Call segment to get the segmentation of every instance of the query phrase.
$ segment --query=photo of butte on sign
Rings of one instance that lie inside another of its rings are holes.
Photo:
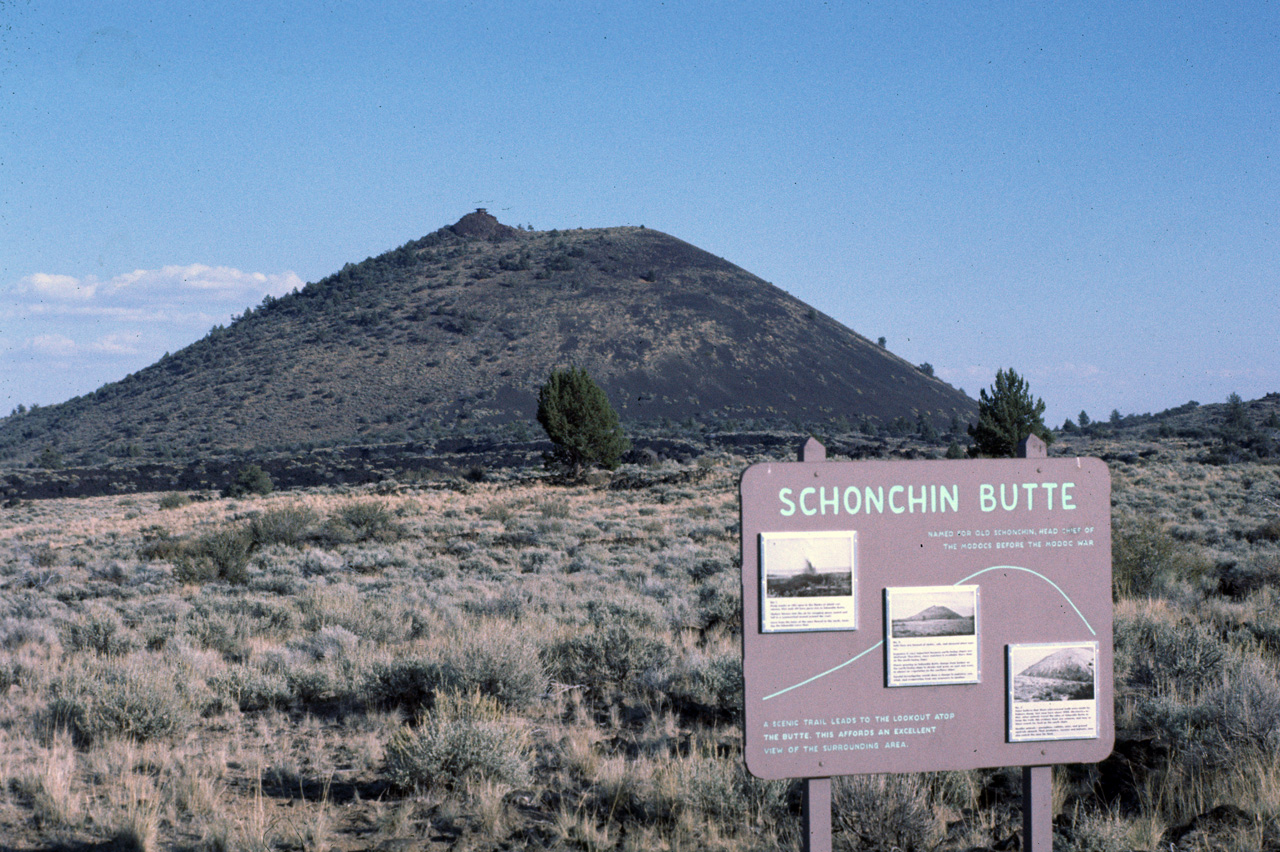
[[[1089,457],[988,460],[761,463],[748,468],[741,479],[744,718],[745,757],[749,771],[763,778],[794,778],[1101,761],[1113,746],[1110,476],[1104,462]]]

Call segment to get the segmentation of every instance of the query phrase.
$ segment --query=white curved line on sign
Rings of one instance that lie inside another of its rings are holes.
[[[958,581],[952,585],[961,585],[972,579],[990,571],[1005,570],[1019,571],[1031,574],[1041,579],[1057,590],[1070,605],[1088,629],[1092,635],[1097,635],[1094,629],[1079,609],[1070,598],[1059,586],[1046,576],[1031,569],[1018,566],[1005,565],[986,568]],[[883,639],[848,660],[834,667],[793,685],[782,689],[763,697],[761,701],[766,701],[789,692],[827,676],[851,664],[885,643]]]

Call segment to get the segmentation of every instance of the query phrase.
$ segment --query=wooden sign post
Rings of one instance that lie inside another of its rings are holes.
[[[760,778],[804,778],[804,830],[806,850],[831,850],[831,778],[839,775],[1024,766],[1024,849],[1051,849],[1051,765],[1101,761],[1114,744],[1109,472],[1099,459],[1047,458],[1042,441],[1029,440],[1020,460],[827,462],[825,448],[812,438],[801,449],[799,462],[756,464],[744,472],[741,483],[744,701],[744,755],[748,770]]]

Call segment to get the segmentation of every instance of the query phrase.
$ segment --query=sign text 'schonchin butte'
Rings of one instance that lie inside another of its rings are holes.
[[[812,486],[797,490],[785,486],[778,491],[779,515],[789,517],[799,514],[810,516],[873,514],[939,514],[959,511],[961,495],[958,484],[929,484],[925,485],[860,486]],[[1073,493],[1075,482],[1025,482],[1021,483],[982,483],[978,485],[976,495],[978,507],[984,513],[998,511],[1071,511],[1076,509]]]

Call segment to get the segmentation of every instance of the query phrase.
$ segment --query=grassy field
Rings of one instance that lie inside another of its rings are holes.
[[[799,785],[751,779],[742,768],[737,482],[750,459],[721,455],[622,471],[617,486],[554,486],[532,472],[480,483],[452,479],[287,492],[235,500],[200,494],[151,494],[23,503],[0,514],[0,849],[39,850],[798,849]],[[1280,467],[1254,462],[1215,466],[1196,462],[1174,439],[1123,447],[1076,436],[1066,449],[1113,458],[1118,750],[1101,766],[1060,767],[1054,775],[1060,850],[1257,849],[1280,845]],[[1019,827],[1020,773],[1010,770],[839,779],[835,785],[837,849],[966,850],[1005,842]]]

